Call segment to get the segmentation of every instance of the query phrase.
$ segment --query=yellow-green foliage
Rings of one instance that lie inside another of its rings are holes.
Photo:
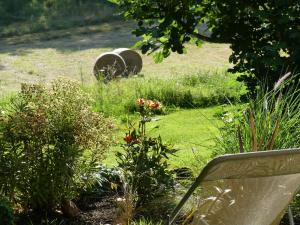
[[[0,172],[1,176],[0,187],[1,193],[15,200],[25,208],[53,210],[65,199],[71,199],[76,196],[79,190],[84,187],[91,176],[93,169],[103,158],[104,153],[108,150],[111,138],[111,122],[100,114],[93,112],[90,107],[91,101],[88,95],[82,92],[79,85],[75,82],[63,79],[52,82],[50,89],[36,85],[23,85],[22,90],[1,112],[0,119]]]

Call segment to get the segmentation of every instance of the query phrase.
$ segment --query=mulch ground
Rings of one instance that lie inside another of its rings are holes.
[[[107,197],[97,198],[92,198],[83,203],[78,204],[79,209],[80,207],[81,213],[79,217],[75,222],[80,222],[84,224],[85,225],[89,225],[110,224],[114,224],[115,218],[116,220],[117,208],[115,202],[115,201],[117,197],[115,196],[105,196]]]
[[[97,197],[90,197],[82,199],[75,203],[81,211],[79,216],[75,219],[71,219],[65,218],[60,214],[51,215],[47,215],[48,221],[45,220],[43,216],[37,214],[27,215],[19,215],[17,218],[16,225],[63,225],[112,225],[116,224],[116,219],[117,211],[116,200],[118,196],[112,195],[111,196]],[[281,225],[290,225],[286,214],[280,224]],[[300,225],[300,218],[294,218],[295,225]],[[165,208],[163,211],[167,211]]]
[[[289,221],[288,214],[285,214],[280,224],[281,225],[291,225],[291,223]],[[300,225],[300,218],[298,217],[294,217],[294,225]]]
[[[44,216],[36,214],[26,215],[21,215],[17,216],[16,225],[42,225],[46,224],[63,225],[88,225],[115,224],[114,222],[116,218],[117,210],[116,203],[115,205],[116,196],[104,196],[106,197],[93,198],[89,198],[84,200],[77,203],[78,208],[81,210],[80,215],[74,219],[65,218],[60,214],[58,213],[54,215],[47,215],[47,223]]]

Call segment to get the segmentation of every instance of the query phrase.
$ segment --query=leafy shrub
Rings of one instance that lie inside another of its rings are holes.
[[[167,160],[169,155],[175,153],[175,149],[170,149],[168,146],[164,145],[160,137],[155,138],[146,136],[146,123],[151,121],[151,115],[153,111],[160,108],[160,103],[156,101],[149,101],[146,103],[143,99],[139,99],[138,102],[140,116],[141,116],[138,129],[131,127],[129,131],[124,138],[126,144],[123,144],[124,152],[117,152],[118,166],[123,169],[125,179],[128,183],[135,197],[137,206],[140,206],[148,202],[154,198],[165,193],[173,187],[173,178],[171,173],[168,169],[168,165]]]
[[[10,103],[5,109],[0,118],[0,192],[16,201],[25,209],[29,209],[51,211],[60,205],[62,201],[74,198],[80,189],[86,186],[95,168],[103,158],[103,154],[108,150],[111,138],[111,122],[99,114],[93,112],[90,107],[91,103],[90,97],[82,92],[81,87],[76,83],[62,78],[53,82],[50,89],[36,85],[23,85],[22,90]]]
[[[14,225],[14,220],[13,211],[9,202],[5,199],[0,197],[0,225]]]
[[[91,188],[89,192],[91,194],[96,193],[94,194],[100,195],[110,193],[113,191],[116,192],[121,190],[122,186],[122,172],[118,167],[114,167],[110,168],[103,165],[100,165],[97,169],[97,170],[94,175],[95,177],[95,185],[91,186]]]

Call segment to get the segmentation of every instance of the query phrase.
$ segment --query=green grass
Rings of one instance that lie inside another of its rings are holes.
[[[188,110],[183,110],[163,117],[158,121],[153,123],[153,126],[158,126],[159,128],[153,133],[157,135],[160,134],[163,139],[168,143],[173,144],[175,148],[179,150],[176,155],[170,159],[170,164],[175,168],[185,167],[189,164],[195,173],[199,173],[199,169],[206,163],[210,156],[211,150],[214,145],[214,140],[218,134],[218,121],[215,115],[222,109],[219,107],[210,107],[212,108]]]
[[[92,93],[96,101],[95,109],[106,114],[106,115],[121,118],[125,121],[127,115],[136,111],[136,99],[141,98],[160,101],[164,105],[164,109],[162,113],[167,113],[177,108],[186,109],[200,108],[233,102],[234,103],[239,102],[240,97],[245,91],[244,85],[236,81],[236,76],[225,72],[195,71],[195,73],[169,79],[148,78],[136,77],[114,81],[107,84],[100,82],[93,86],[85,88],[88,92]]]
[[[298,148],[300,145],[300,134],[299,130],[300,122],[300,112],[299,108],[300,100],[300,90],[297,76],[300,74],[295,74],[276,84],[277,88],[271,89],[272,90],[267,89],[265,84],[261,83],[255,97],[251,99],[249,103],[238,110],[236,107],[227,111],[224,120],[225,129],[222,129],[221,133],[221,137],[218,142],[219,150],[215,155],[220,154],[232,154],[240,152],[240,148],[244,151],[263,151],[279,149],[285,149]],[[237,131],[239,135],[237,139]]]
[[[211,152],[215,144],[215,139],[218,135],[218,127],[220,124],[220,119],[215,116],[223,110],[223,105],[214,107],[199,109],[182,110],[166,115],[161,115],[157,116],[158,120],[150,123],[147,128],[149,135],[154,136],[160,135],[165,143],[169,144],[178,150],[176,156],[171,157],[169,162],[172,168],[190,167],[196,175],[210,158]],[[120,122],[117,127],[116,139],[118,144],[110,151],[105,161],[106,164],[111,165],[115,165],[116,161],[115,162],[114,152],[123,150],[120,146],[125,142],[122,139],[126,131],[127,131],[126,124]],[[137,117],[135,121],[137,121]]]
[[[153,135],[161,134],[163,140],[175,145],[179,150],[178,156],[171,159],[172,168],[191,165],[196,173],[199,159],[208,157],[216,130],[213,124],[218,121],[213,115],[220,107],[204,108],[226,103],[230,100],[236,103],[244,88],[235,81],[235,76],[225,72],[230,65],[227,60],[231,52],[228,44],[214,44],[206,43],[200,48],[188,44],[188,53],[181,55],[173,54],[159,64],[155,64],[151,55],[142,55],[143,61],[142,77],[135,77],[112,82],[106,85],[98,83],[92,73],[93,64],[99,54],[121,47],[131,47],[137,39],[131,34],[134,25],[130,22],[122,23],[117,21],[82,27],[76,27],[60,30],[51,30],[41,33],[29,34],[0,39],[0,98],[3,99],[10,94],[20,90],[20,84],[24,82],[35,83],[48,83],[52,80],[63,76],[80,81],[86,90],[96,97],[95,110],[103,112],[109,116],[115,116],[117,123],[117,141],[122,142],[123,135],[126,131],[124,123],[129,118],[136,119],[134,112],[136,99],[142,97],[160,100],[165,107],[160,121],[153,122],[153,126],[160,125],[158,131],[153,131]],[[106,162],[110,164],[114,163],[113,148]]]
[[[93,66],[96,58],[102,53],[121,47],[131,47],[137,39],[130,33],[134,26],[130,23],[110,22],[97,25],[77,28],[72,28],[65,30],[44,32],[46,33],[24,35],[19,37],[13,37],[0,39],[0,84],[1,82],[0,94],[5,95],[20,89],[20,83],[27,82],[36,82],[46,83],[60,76],[64,76],[78,80],[84,84],[89,86],[97,81],[92,73]],[[154,63],[152,56],[142,55],[143,61],[143,66],[142,73],[145,78],[153,78],[170,79],[174,77],[180,77],[197,73],[199,71],[216,71],[222,73],[229,67],[228,58],[231,52],[227,44],[205,44],[200,48],[193,46],[188,46],[188,53],[181,55],[173,54],[168,58],[158,65]]]

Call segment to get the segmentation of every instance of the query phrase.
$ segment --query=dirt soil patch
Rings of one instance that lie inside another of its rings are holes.
[[[86,199],[77,203],[78,207],[81,211],[80,215],[74,219],[69,219],[62,216],[62,214],[58,213],[54,215],[50,215],[44,216],[37,214],[25,215],[23,216],[21,215],[17,217],[16,225],[44,225],[48,224],[55,225],[88,225],[115,224],[114,222],[116,218],[117,208],[115,202],[117,196],[104,196],[106,197],[90,198]]]
[[[116,220],[117,208],[115,202],[117,197],[113,196],[109,196],[111,197],[107,197],[90,199],[82,205],[79,204],[78,206],[81,210],[81,213],[77,221],[83,223],[87,225],[111,224],[114,224],[115,218]]]

